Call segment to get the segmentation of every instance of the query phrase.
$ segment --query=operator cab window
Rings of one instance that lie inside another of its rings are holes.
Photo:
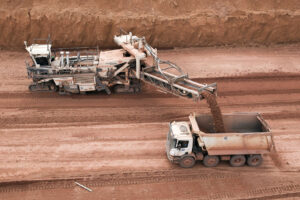
[[[48,58],[46,57],[36,57],[35,59],[37,64],[39,64],[41,66],[48,66],[49,65]]]
[[[178,148],[187,148],[188,146],[189,141],[179,141],[177,145]]]

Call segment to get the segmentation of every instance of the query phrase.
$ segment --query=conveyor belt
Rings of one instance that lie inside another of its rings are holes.
[[[217,84],[215,83],[209,85],[205,84],[200,84],[191,80],[187,78],[176,79],[176,76],[173,75],[168,73],[169,74],[164,74],[164,75],[163,77],[157,70],[153,70],[152,72],[141,72],[141,80],[148,84],[149,84],[158,88],[162,90],[177,96],[192,99],[196,101],[203,99],[203,96],[201,95],[202,91],[206,90],[212,93],[216,94],[217,86]],[[170,78],[166,80],[164,76],[166,76]],[[168,80],[175,80],[174,82]]]
[[[189,79],[189,77],[184,73],[180,67],[173,63],[168,61],[161,60],[157,55],[157,51],[150,46],[146,41],[145,38],[140,38],[129,33],[129,34],[117,36],[114,37],[115,42],[119,45],[130,54],[136,58],[135,73],[136,78],[137,78],[164,91],[168,92],[177,96],[188,98],[195,100],[195,101],[203,99],[201,93],[205,90],[210,92],[216,94],[217,87],[216,83],[210,84],[211,85],[197,83]],[[142,58],[146,62],[146,55],[153,57],[153,64],[146,63],[142,68],[140,62]]]

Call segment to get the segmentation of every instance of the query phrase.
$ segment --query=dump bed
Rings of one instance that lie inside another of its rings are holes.
[[[223,155],[246,154],[258,154],[267,153],[271,150],[273,145],[271,132],[269,127],[262,117],[257,113],[231,113],[227,114],[222,114],[226,133],[216,133],[214,129],[213,119],[210,114],[202,114],[196,115],[194,114],[190,116],[190,120],[193,133],[199,134],[198,143],[200,146],[204,146],[207,151],[209,155]]]

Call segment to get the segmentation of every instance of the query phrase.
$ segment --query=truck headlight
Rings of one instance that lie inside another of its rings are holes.
[[[170,151],[170,155],[173,156],[175,156],[176,152],[176,150],[175,149],[171,149]]]

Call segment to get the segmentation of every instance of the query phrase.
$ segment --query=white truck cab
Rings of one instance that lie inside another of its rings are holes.
[[[189,155],[192,153],[193,143],[193,138],[189,125],[189,123],[185,122],[175,122],[175,121],[170,123],[170,127],[168,135],[166,147],[167,153],[169,160],[176,162],[177,159],[185,155]]]

